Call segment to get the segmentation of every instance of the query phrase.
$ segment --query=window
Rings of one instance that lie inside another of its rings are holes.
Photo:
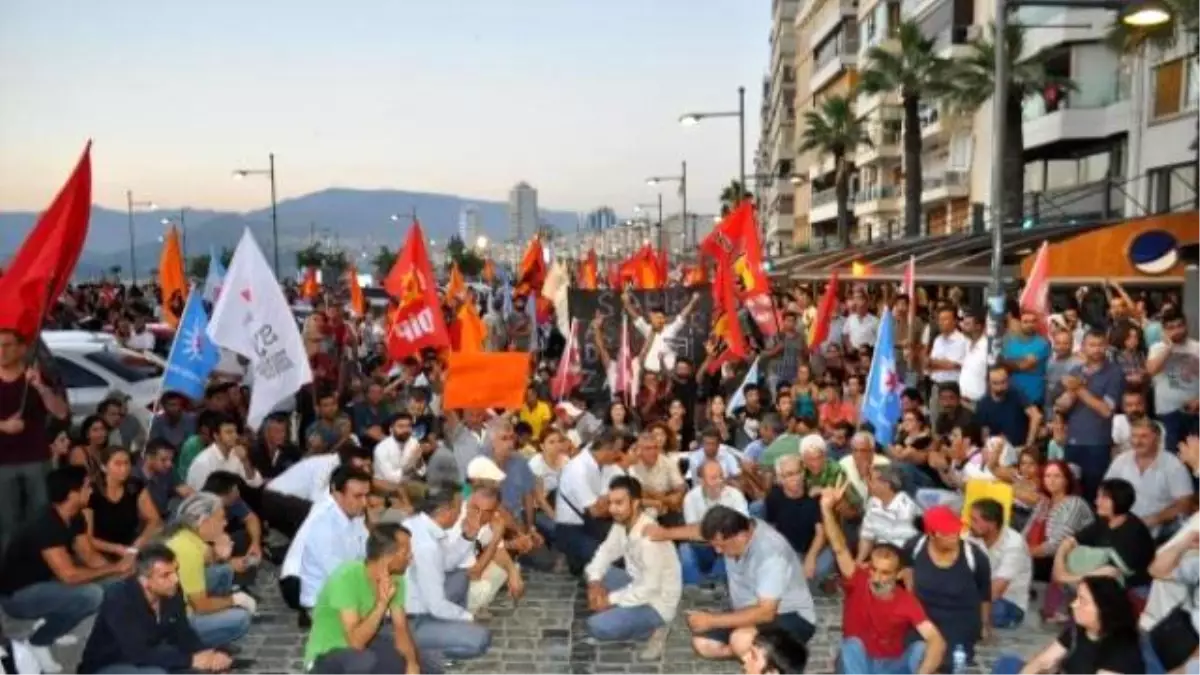
[[[1197,209],[1197,168],[1195,164],[1186,163],[1179,165],[1149,171],[1149,201],[1153,213],[1164,213]]]
[[[1195,108],[1200,101],[1200,93],[1197,89],[1196,73],[1196,60],[1189,58],[1183,58],[1164,63],[1154,68],[1152,103],[1152,115],[1154,119],[1172,115]]]
[[[163,369],[153,362],[131,352],[125,352],[103,350],[87,353],[85,358],[129,383],[135,383],[163,376]]]
[[[63,384],[68,389],[101,388],[108,388],[108,383],[102,378],[69,360],[59,357],[55,357],[55,366]]]

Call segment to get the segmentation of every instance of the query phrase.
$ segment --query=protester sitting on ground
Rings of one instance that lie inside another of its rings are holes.
[[[1197,631],[1200,621],[1196,591],[1200,583],[1200,556],[1196,553],[1200,543],[1200,532],[1196,528],[1196,517],[1175,538],[1159,550],[1149,569],[1150,574],[1156,579],[1156,585],[1166,582],[1180,586],[1184,594],[1173,607],[1148,630],[1147,650],[1143,651],[1148,672],[1169,672],[1196,673],[1199,657]],[[1144,627],[1150,604],[1142,615],[1140,625]]]
[[[371,485],[370,475],[349,465],[341,465],[334,469],[329,480],[328,498],[315,503],[290,544],[280,584],[282,589],[294,570],[299,587],[288,581],[284,593],[285,601],[295,600],[301,610],[313,607],[319,593],[331,573],[346,561],[363,559],[368,534],[364,517],[367,496]]]
[[[503,550],[506,558],[509,554],[523,565],[538,570],[547,572],[553,569],[556,555],[547,548],[545,540],[536,528],[537,501],[535,493],[537,487],[536,478],[525,458],[518,451],[515,431],[511,422],[505,418],[497,418],[489,426],[490,451],[485,454],[504,475],[498,484],[503,512],[507,518]]]
[[[304,656],[306,671],[310,673],[365,673],[386,674],[439,672],[435,663],[423,669],[405,614],[406,596],[405,575],[412,557],[411,533],[400,524],[380,523],[371,527],[366,543],[366,559],[345,561],[332,572],[321,589],[312,612],[313,625],[306,644]]]
[[[341,443],[337,451],[307,456],[268,482],[264,487],[262,497],[263,516],[271,526],[289,538],[293,538],[307,516],[313,505],[328,495],[331,477],[338,467],[347,466],[362,472],[369,471],[371,454],[370,450],[351,443]]]
[[[186,440],[179,448],[174,467],[175,474],[180,481],[186,484],[191,465],[200,454],[212,444],[217,432],[217,428],[225,414],[206,409],[197,414],[195,433]]]
[[[135,575],[109,586],[86,644],[78,669],[79,673],[110,673],[227,672],[233,660],[225,652],[206,648],[188,621],[187,606],[181,593],[176,556],[168,546],[153,542],[138,552]]]
[[[663,452],[652,431],[644,430],[639,433],[636,448],[636,460],[629,466],[628,475],[638,480],[642,490],[641,504],[646,513],[663,525],[678,525],[683,523],[682,510],[687,487],[677,462],[671,461]]]
[[[639,657],[643,660],[656,660],[661,657],[669,627],[676,614],[682,590],[682,579],[679,560],[674,547],[668,542],[655,542],[645,532],[656,520],[641,506],[641,485],[635,477],[619,476],[611,481],[608,493],[609,508],[615,523],[586,568],[588,606],[594,613],[587,621],[587,632],[598,641],[649,640]],[[613,565],[624,559],[624,571]]]
[[[875,544],[887,544],[901,549],[917,534],[915,520],[922,510],[903,489],[904,479],[900,468],[893,464],[875,469],[868,479],[869,496],[858,539],[856,560],[858,564],[865,563]]]
[[[798,641],[784,630],[768,626],[759,628],[749,649],[741,657],[744,672],[748,675],[769,675],[805,672],[808,659],[808,650],[805,644]]]
[[[470,659],[484,654],[491,645],[491,632],[476,622],[474,616],[465,608],[469,587],[467,571],[458,567],[463,559],[461,552],[452,551],[460,542],[448,540],[450,531],[458,523],[461,511],[461,487],[456,484],[433,485],[418,508],[418,513],[405,520],[405,525],[411,533],[414,559],[407,576],[406,607],[413,639],[421,653],[433,654],[438,653],[452,659]],[[481,511],[469,509],[460,529],[462,540],[469,544],[474,542],[484,525]]]
[[[607,509],[607,498],[602,476],[603,468],[620,460],[619,439],[615,432],[605,431],[586,449],[582,450],[568,461],[560,475],[555,505],[555,544],[566,557],[568,567],[573,575],[578,576],[606,535],[611,522]]]
[[[701,433],[700,448],[688,453],[688,464],[685,478],[694,484],[699,480],[698,475],[699,467],[707,461],[712,461],[718,463],[726,479],[731,481],[739,476],[741,472],[741,467],[737,453],[732,447],[721,443],[719,433],[714,429],[710,428]]]
[[[216,471],[227,471],[236,475],[252,488],[262,486],[263,479],[250,460],[248,451],[242,441],[240,424],[235,418],[226,416],[218,420],[212,443],[196,457],[187,470],[186,483],[195,490],[202,490],[205,482],[210,474]]]
[[[160,520],[164,521],[168,519],[174,507],[183,499],[195,492],[175,474],[173,464],[176,448],[163,439],[151,439],[143,452],[141,464],[134,469],[134,476],[142,482],[159,516]]]
[[[394,484],[400,484],[413,473],[420,459],[419,441],[413,434],[413,417],[406,412],[401,411],[392,416],[387,427],[389,433],[374,446],[374,468],[376,477]]]
[[[841,468],[841,473],[845,476],[851,487],[845,494],[845,498],[842,503],[857,506],[865,512],[864,506],[870,497],[868,484],[875,469],[890,464],[890,460],[886,455],[876,452],[874,435],[863,430],[853,434],[849,442],[850,452],[838,461]]]
[[[1076,478],[1070,467],[1065,461],[1057,460],[1046,464],[1042,472],[1042,496],[1022,531],[1033,561],[1033,579],[1043,582],[1051,582],[1054,558],[1061,544],[1094,521],[1092,510],[1081,497],[1077,496]],[[1049,583],[1040,609],[1043,620],[1063,621],[1067,617],[1060,613],[1064,596],[1061,584]]]
[[[489,458],[482,456],[472,460],[468,475],[472,487],[469,497],[462,501],[459,519],[449,532],[445,543],[447,564],[454,564],[456,569],[464,570],[469,580],[465,608],[479,621],[491,618],[489,607],[501,589],[507,585],[511,596],[518,600],[524,593],[524,583],[520,569],[509,553],[506,537],[514,519],[501,509],[499,485],[504,479],[503,474]],[[472,539],[468,539],[462,532],[468,521],[484,523]]]
[[[262,520],[251,509],[242,497],[243,481],[235,474],[225,471],[216,471],[209,475],[201,490],[220,498],[225,511],[226,521],[225,531],[231,540],[235,559],[230,560],[244,580],[249,581],[252,576],[247,568],[255,567],[264,557],[263,539],[264,531]],[[244,565],[240,564],[235,558],[246,558],[254,562]]]
[[[773,526],[786,538],[798,555],[803,557],[805,574],[807,579],[824,578],[833,567],[832,553],[824,553],[818,534],[820,523],[819,502],[810,494],[803,462],[799,455],[785,455],[776,461],[774,472],[776,482],[765,497],[763,520]]]
[[[1073,621],[1050,645],[1027,663],[1015,655],[1001,655],[994,664],[991,672],[999,674],[1034,673],[1147,673],[1140,648],[1135,614],[1124,589],[1119,581],[1107,576],[1088,576],[1081,579],[1077,596],[1071,605]]]
[[[187,403],[187,397],[177,392],[167,392],[162,395],[160,413],[152,419],[148,433],[148,444],[157,441],[165,441],[175,448],[181,447],[196,431],[197,414],[183,410]]]
[[[1131,510],[1136,498],[1133,486],[1123,479],[1106,479],[1099,484],[1096,500],[1096,520],[1060,545],[1054,561],[1053,578],[1056,583],[1073,585],[1088,574],[1112,574],[1124,580],[1131,589],[1149,585],[1148,568],[1155,553],[1154,541],[1147,527]]]
[[[741,491],[727,483],[721,466],[716,461],[708,461],[700,466],[697,485],[690,490],[684,498],[683,511],[684,525],[665,529],[663,537],[679,542],[679,554],[683,572],[683,583],[688,586],[694,586],[706,581],[718,581],[725,576],[724,559],[708,542],[701,539],[699,529],[701,521],[710,510],[720,505],[749,516],[747,501]]]
[[[842,579],[845,596],[843,603],[843,637],[840,648],[839,671],[850,674],[889,673],[935,673],[944,658],[946,645],[939,630],[928,618],[912,591],[898,584],[903,563],[900,549],[886,542],[873,547],[866,563],[857,563],[849,548],[834,508],[845,497],[848,482],[822,493],[820,504],[823,529]],[[908,641],[908,635],[915,630],[921,640]]]
[[[128,450],[118,447],[110,447],[104,451],[102,458],[102,483],[94,485],[88,507],[83,513],[87,523],[87,532],[92,548],[112,559],[120,559],[144,545],[161,529],[161,519],[147,492],[140,481],[131,478],[131,458]]]
[[[249,452],[251,462],[265,481],[269,480],[279,475],[303,458],[301,450],[289,440],[291,419],[288,414],[277,412],[270,415],[265,419]]]
[[[85,619],[96,613],[103,599],[103,585],[127,575],[134,567],[134,557],[128,554],[115,562],[108,561],[90,546],[82,513],[90,499],[92,488],[86,468],[65,465],[47,475],[46,486],[49,505],[26,521],[14,534],[5,550],[0,576],[0,606],[9,617],[20,620],[43,621],[27,640],[43,672],[58,674],[62,669],[49,650],[55,641],[66,635]]]
[[[102,476],[103,452],[110,445],[109,440],[111,429],[101,416],[93,415],[85,418],[80,425],[78,433],[77,445],[69,451],[67,458],[69,464],[83,467],[87,469],[93,481],[98,484]]]
[[[993,627],[1002,629],[1019,627],[1024,620],[1028,607],[1032,577],[1032,561],[1024,539],[1019,532],[1005,525],[1002,504],[992,499],[982,499],[972,503],[970,517],[970,529],[973,540],[987,551],[990,563],[992,577],[991,588],[991,619]]]
[[[813,599],[805,582],[799,559],[785,538],[769,525],[723,505],[716,505],[707,512],[698,527],[699,533],[724,559],[732,611],[724,613],[692,612],[687,615],[688,624],[693,633],[692,646],[701,657],[712,659],[741,658],[753,643],[757,627],[764,625],[778,627],[805,645],[815,633],[816,620]]]
[[[1106,479],[1122,479],[1134,486],[1135,500],[1130,512],[1141,519],[1158,541],[1165,541],[1175,532],[1184,517],[1192,511],[1195,497],[1192,474],[1176,454],[1163,449],[1161,426],[1148,418],[1141,418],[1129,424],[1130,448],[1114,458],[1105,475]]]
[[[939,668],[947,668],[950,655],[960,647],[965,651],[968,661],[973,661],[976,643],[991,636],[991,570],[988,556],[979,546],[961,538],[962,524],[958,513],[945,506],[936,506],[923,514],[924,535],[914,538],[904,547],[904,556],[911,562],[904,574],[906,585],[920,601],[930,619],[945,639],[947,649]]]
[[[241,638],[248,630],[258,603],[243,591],[234,592],[233,585],[235,569],[229,562],[233,552],[232,542],[225,531],[226,521],[225,509],[219,496],[206,492],[198,492],[182,502],[166,532],[166,544],[176,556],[180,585],[189,609],[189,622],[204,646],[210,648],[224,647]]]

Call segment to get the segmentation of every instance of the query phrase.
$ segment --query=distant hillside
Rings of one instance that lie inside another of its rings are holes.
[[[497,241],[507,236],[508,222],[507,203],[445,195],[388,190],[361,190],[334,188],[279,202],[280,260],[285,275],[295,271],[295,252],[307,245],[314,227],[318,237],[334,237],[341,246],[353,251],[366,247],[372,254],[382,245],[397,249],[402,243],[408,227],[407,216],[415,209],[427,237],[441,241],[458,232],[462,207],[472,205],[478,209],[484,234]],[[269,258],[271,242],[270,207],[244,213],[191,209],[186,214],[186,254],[193,256],[208,252],[209,248],[234,247],[245,227],[250,227]],[[128,221],[126,212],[93,206],[87,242],[75,276],[92,279],[113,266],[120,266],[124,277],[130,271]],[[135,253],[139,276],[144,276],[158,264],[163,217],[177,218],[177,211],[135,212]],[[36,212],[0,212],[0,260],[6,260],[20,244],[37,218]],[[542,210],[539,217],[564,233],[574,233],[579,218],[575,212]],[[399,224],[390,220],[391,213],[406,216]]]

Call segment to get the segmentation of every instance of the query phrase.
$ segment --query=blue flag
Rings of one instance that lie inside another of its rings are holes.
[[[208,339],[207,330],[209,319],[205,312],[200,295],[193,290],[185,306],[168,358],[165,372],[162,381],[162,390],[178,392],[194,400],[202,400],[209,376],[220,361],[220,350]]]
[[[867,382],[860,415],[861,420],[872,424],[877,442],[885,447],[891,444],[894,438],[894,432],[901,415],[901,407],[900,396],[905,386],[898,376],[895,359],[895,346],[893,322],[890,310],[886,310],[880,319],[880,327]]]
[[[216,249],[213,246],[210,250],[210,259],[205,284],[203,296],[204,300],[214,304],[219,296],[221,288],[226,272]]]

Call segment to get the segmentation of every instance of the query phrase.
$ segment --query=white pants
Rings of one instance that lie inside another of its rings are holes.
[[[466,609],[472,613],[489,606],[504,586],[507,580],[507,572],[496,563],[492,562],[485,569],[480,579],[476,580],[471,580],[469,584]]]

